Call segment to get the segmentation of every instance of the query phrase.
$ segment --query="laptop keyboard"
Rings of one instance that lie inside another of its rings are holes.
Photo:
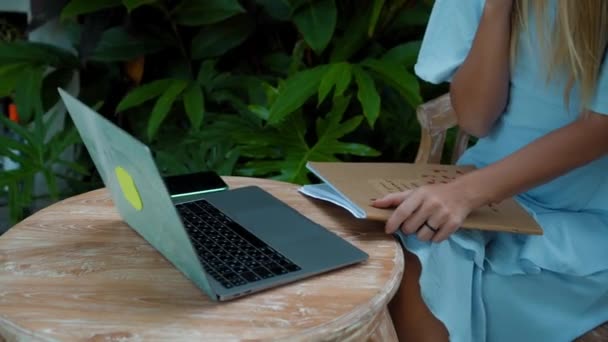
[[[208,274],[218,281],[226,288],[230,288],[300,270],[298,266],[225,215],[206,200],[195,201],[176,205],[178,211],[200,260]]]

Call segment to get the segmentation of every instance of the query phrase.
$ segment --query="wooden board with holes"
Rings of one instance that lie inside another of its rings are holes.
[[[361,215],[354,215],[360,218],[385,221],[391,214],[393,210],[375,208],[370,205],[372,200],[390,193],[413,189],[426,184],[438,184],[447,183],[464,174],[473,170],[472,166],[441,165],[433,164],[387,163],[352,163],[330,162],[308,162],[307,167],[324,182],[324,186],[331,189],[334,193],[333,202]],[[501,202],[485,206],[474,210],[464,221],[463,228],[542,235],[542,229],[528,212],[512,197]],[[323,200],[323,196],[312,196]]]

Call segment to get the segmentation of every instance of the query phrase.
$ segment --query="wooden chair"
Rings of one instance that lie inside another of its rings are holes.
[[[421,139],[415,162],[418,163],[440,163],[445,143],[447,130],[457,126],[456,116],[452,107],[449,94],[445,94],[437,98],[423,104],[417,108],[417,118],[421,127]],[[575,342],[604,342],[608,341],[608,322],[607,322],[578,338]],[[465,133],[458,129],[457,135],[451,159],[452,164],[462,155],[468,144],[469,136]]]
[[[452,107],[449,94],[443,95],[419,106],[416,111],[418,121],[421,127],[421,136],[420,143],[415,162],[418,163],[432,163],[437,164],[441,162],[447,130],[457,126],[457,120]],[[456,140],[451,158],[452,164],[457,160],[467,147],[469,136],[458,128]]]

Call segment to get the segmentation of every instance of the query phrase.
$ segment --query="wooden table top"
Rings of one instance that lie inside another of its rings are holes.
[[[228,302],[214,302],[209,299],[132,229],[121,220],[106,190],[101,189],[70,198],[44,209],[21,222],[0,237],[0,339],[81,340],[99,341],[276,339],[303,340],[365,338],[399,285],[403,269],[403,252],[393,237],[383,234],[382,224],[356,219],[338,207],[308,198],[298,193],[296,185],[263,179],[225,177],[231,187],[258,185],[318,223],[333,231],[368,253],[371,258],[366,262]]]

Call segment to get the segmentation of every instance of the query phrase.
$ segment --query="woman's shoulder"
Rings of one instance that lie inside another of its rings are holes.
[[[431,13],[415,68],[416,74],[421,78],[432,83],[439,83],[450,80],[457,67],[463,62],[467,55],[478,27],[486,0],[436,0]]]

